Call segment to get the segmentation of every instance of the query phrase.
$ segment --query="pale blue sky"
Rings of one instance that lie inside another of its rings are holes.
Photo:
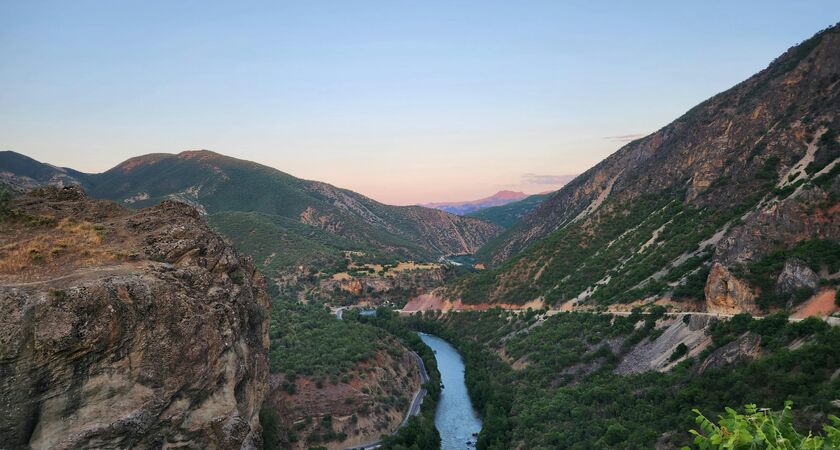
[[[572,2],[568,1],[423,1],[309,0],[296,2],[64,1],[0,0],[0,149],[15,150],[46,162],[96,172],[137,154],[203,148],[267,164],[297,176],[322,180],[396,204],[478,198],[507,187],[536,193],[557,186],[533,182],[587,169],[624,144],[611,136],[647,134],[663,126],[699,102],[762,69],[782,51],[840,19],[839,1]]]

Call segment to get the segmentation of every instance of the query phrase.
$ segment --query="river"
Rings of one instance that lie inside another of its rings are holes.
[[[439,337],[423,333],[419,333],[423,342],[435,351],[435,356],[444,387],[435,415],[435,424],[441,436],[441,450],[458,450],[474,448],[476,437],[472,434],[480,432],[482,425],[481,420],[470,401],[464,379],[464,364],[460,355],[454,347]],[[471,444],[467,445],[468,440]]]

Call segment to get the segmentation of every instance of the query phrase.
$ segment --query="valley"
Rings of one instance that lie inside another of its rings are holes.
[[[790,48],[757,74],[701,103],[656,132],[633,140],[555,192],[530,196],[509,190],[472,202],[402,206],[387,205],[347,189],[293,176],[275,168],[205,150],[147,154],[129,159],[100,174],[59,167],[10,151],[0,152],[0,420],[0,446],[7,448],[144,448],[440,450],[706,448],[704,439],[741,439],[758,449],[770,448],[760,435],[778,431],[806,448],[840,448],[840,128],[840,27],[839,23]],[[736,421],[738,410],[755,417]]]

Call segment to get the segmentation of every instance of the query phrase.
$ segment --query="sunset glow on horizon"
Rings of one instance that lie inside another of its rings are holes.
[[[689,5],[663,1],[626,4],[617,2],[437,2],[342,1],[229,3],[225,2],[4,2],[0,7],[0,150],[12,150],[50,164],[99,173],[135,155],[202,148],[271,166],[298,177],[327,182],[394,205],[478,199],[504,189],[536,194],[560,188],[571,174],[580,174],[631,140],[656,131],[698,103],[757,72],[792,45],[838,19],[819,12],[838,8],[834,2],[764,2],[762,9],[726,1]]]

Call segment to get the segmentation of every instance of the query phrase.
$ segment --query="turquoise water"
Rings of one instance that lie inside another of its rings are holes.
[[[451,450],[474,449],[476,437],[472,434],[480,432],[482,425],[481,419],[473,408],[468,395],[464,379],[464,364],[460,355],[455,348],[441,338],[423,333],[419,333],[422,340],[435,351],[435,355],[444,387],[435,415],[435,424],[441,436],[441,442],[442,450]]]

